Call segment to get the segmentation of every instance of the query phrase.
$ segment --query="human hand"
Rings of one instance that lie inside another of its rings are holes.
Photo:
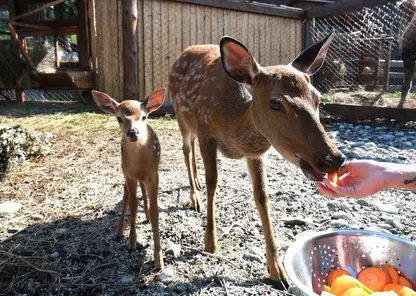
[[[388,176],[386,168],[389,164],[368,160],[358,160],[349,162],[338,172],[339,178],[337,184],[333,183],[330,179],[325,179],[321,182],[316,182],[317,187],[321,193],[329,197],[352,197],[357,198],[372,195],[384,189],[388,188]]]

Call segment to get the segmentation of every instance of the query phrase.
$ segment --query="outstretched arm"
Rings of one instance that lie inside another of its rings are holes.
[[[317,187],[321,193],[330,197],[353,197],[357,198],[372,195],[382,190],[392,188],[414,190],[416,191],[416,164],[399,164],[373,161],[369,160],[359,160],[350,162],[337,173],[340,175],[337,185],[327,178],[321,182],[317,182]]]

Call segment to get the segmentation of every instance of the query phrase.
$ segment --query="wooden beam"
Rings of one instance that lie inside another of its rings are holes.
[[[78,27],[74,26],[75,27],[59,27],[54,29],[56,30],[48,31],[31,30],[25,31],[19,31],[19,36],[23,37],[36,36],[52,36],[56,35],[60,36],[67,35],[72,35],[77,34],[78,30]]]
[[[416,109],[386,108],[388,107],[361,106],[338,104],[326,104],[319,107],[328,113],[349,120],[360,120],[389,119],[394,119],[398,121],[407,122],[412,121],[416,121]]]
[[[11,25],[17,26],[30,28],[42,30],[54,30],[54,27],[40,25],[31,23],[23,22],[13,22],[15,21],[9,23],[13,24]]]
[[[122,0],[122,15],[123,49],[123,74],[124,72],[123,100],[134,99],[139,99],[138,60],[138,40],[137,23],[138,13],[137,0]]]
[[[219,8],[228,9],[239,11],[255,13],[267,15],[278,16],[299,19],[304,19],[304,10],[299,8],[287,7],[281,7],[268,5],[256,4],[248,2],[237,1],[233,0],[173,0],[173,1],[200,5]]]
[[[78,5],[79,23],[77,38],[77,50],[79,61],[79,65],[82,70],[90,70],[90,44],[88,20],[87,0],[77,0]]]
[[[8,23],[7,26],[10,32],[12,38],[16,40],[17,41],[23,56],[28,65],[31,67],[34,72],[34,74],[37,78],[41,79],[40,78],[37,72],[36,68],[32,62],[20,39],[18,35],[14,29],[13,25],[10,23]]]
[[[9,22],[15,21],[15,20],[26,17],[41,11],[52,6],[57,5],[66,1],[67,0],[57,0],[46,4],[41,7],[35,9],[29,12],[15,16],[9,19]]]
[[[308,19],[323,17],[327,17],[336,14],[340,14],[345,13],[359,9],[363,7],[372,7],[377,5],[381,5],[389,3],[395,3],[397,0],[342,0],[333,4],[328,4],[307,10],[306,9],[305,15],[307,20]]]

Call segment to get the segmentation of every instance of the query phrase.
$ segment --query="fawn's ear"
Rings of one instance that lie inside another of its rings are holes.
[[[119,104],[118,102],[105,93],[93,90],[92,93],[93,98],[96,103],[104,112],[112,114],[115,114],[115,110]]]
[[[324,62],[330,45],[333,39],[334,39],[335,33],[330,33],[327,37],[304,50],[300,55],[293,60],[290,64],[291,65],[298,70],[308,75],[312,75],[316,73],[320,69]]]
[[[146,107],[147,113],[151,113],[159,109],[163,102],[164,102],[165,94],[165,88],[163,88],[153,92],[143,103]]]
[[[245,46],[236,40],[230,37],[222,37],[220,43],[220,47],[221,59],[225,72],[232,78],[238,82],[245,83],[249,85],[253,85],[256,81],[259,73],[259,66],[258,64]]]

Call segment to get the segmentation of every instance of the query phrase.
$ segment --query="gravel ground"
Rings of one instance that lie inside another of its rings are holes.
[[[244,160],[232,160],[219,156],[219,183],[216,207],[217,231],[219,250],[215,256],[202,253],[206,216],[206,191],[201,191],[202,213],[188,209],[189,191],[186,170],[182,155],[180,134],[175,120],[158,119],[151,122],[159,137],[162,147],[162,163],[160,169],[160,227],[166,270],[162,275],[153,269],[152,258],[153,250],[150,224],[137,224],[138,250],[132,253],[127,252],[127,237],[119,242],[115,242],[115,228],[120,212],[123,180],[120,169],[119,138],[115,123],[103,115],[99,116],[106,125],[106,131],[83,134],[83,142],[78,141],[79,131],[75,130],[56,135],[46,159],[33,163],[26,163],[12,171],[0,189],[0,201],[11,200],[19,203],[22,207],[13,213],[0,213],[0,295],[24,294],[31,295],[290,295],[275,290],[268,281],[264,253],[264,241],[258,214],[255,208],[250,181]],[[282,257],[288,247],[303,231],[354,228],[369,228],[398,235],[416,241],[416,195],[412,192],[393,190],[384,191],[364,200],[344,199],[331,200],[319,194],[313,183],[307,180],[298,169],[288,163],[276,151],[270,150],[268,174],[272,221]],[[368,123],[343,123],[332,121],[324,125],[341,150],[350,158],[365,158],[402,163],[416,163],[416,123],[403,124],[374,122]],[[172,245],[181,248],[176,257],[169,250]],[[203,181],[202,161],[198,153],[199,173]],[[144,220],[144,212],[139,210],[139,222]]]

